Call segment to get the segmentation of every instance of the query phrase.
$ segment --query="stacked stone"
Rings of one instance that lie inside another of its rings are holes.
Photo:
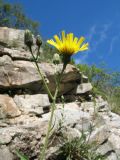
[[[45,136],[48,123],[50,115],[50,100],[44,88],[42,81],[39,76],[31,60],[31,56],[30,54],[24,45],[24,31],[7,28],[2,27],[4,28],[0,28],[0,160],[12,160],[17,159],[15,153],[16,149],[21,151],[30,158],[36,160],[38,159],[41,144],[42,144]],[[100,96],[93,99],[92,94],[92,86],[87,77],[83,75],[73,66],[69,64],[67,67],[62,79],[60,86],[60,91],[58,99],[64,94],[65,100],[64,109],[60,100],[58,100],[57,107],[54,116],[53,125],[55,131],[59,126],[59,122],[63,121],[62,124],[64,135],[72,139],[76,137],[80,137],[83,130],[86,134],[92,124],[93,130],[89,138],[89,144],[96,140],[98,148],[97,152],[107,156],[107,160],[116,160],[120,159],[120,116],[116,114],[111,112],[108,103]],[[47,80],[50,89],[53,94],[55,90],[55,84],[54,77],[55,67],[53,64],[45,63],[39,63],[39,66]],[[51,146],[48,151],[47,158],[48,160],[58,149],[59,143],[57,143],[56,146]],[[58,70],[62,70],[62,64],[58,65]]]

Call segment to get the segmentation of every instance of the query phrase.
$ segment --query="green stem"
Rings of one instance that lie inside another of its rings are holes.
[[[49,136],[51,129],[53,117],[56,106],[55,105],[55,99],[52,104],[51,110],[51,114],[50,119],[48,124],[48,128],[47,133],[45,138],[45,142],[44,145],[40,159],[41,160],[45,160],[45,152],[47,148],[48,144]]]
[[[53,101],[53,97],[47,85],[44,77],[40,69],[35,57],[33,53],[31,48],[30,47],[30,51],[34,60],[35,64],[39,74],[41,80],[42,77],[43,83],[49,96]]]
[[[63,69],[60,75],[59,80],[56,87],[55,93],[53,99],[53,101],[51,109],[51,114],[48,126],[47,135],[46,133],[45,141],[42,152],[40,159],[41,160],[45,160],[45,152],[47,148],[48,145],[49,135],[51,131],[52,124],[54,112],[56,108],[56,101],[59,90],[61,80],[64,70],[65,69]]]
[[[64,64],[63,67],[62,71],[60,75],[59,79],[57,83],[55,92],[54,96],[52,95],[50,91],[43,75],[41,71],[34,55],[32,51],[32,49],[30,46],[29,48],[35,63],[37,69],[41,80],[42,77],[43,83],[49,96],[53,102],[52,103],[51,108],[51,112],[50,119],[48,123],[48,127],[45,139],[44,145],[40,156],[40,160],[45,160],[45,154],[48,144],[49,137],[51,130],[53,118],[55,109],[56,109],[56,101],[60,86],[60,84],[62,76],[67,64]]]

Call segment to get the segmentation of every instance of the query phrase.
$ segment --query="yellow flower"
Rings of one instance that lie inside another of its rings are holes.
[[[61,53],[69,55],[72,55],[80,51],[83,51],[88,49],[88,43],[84,43],[83,45],[83,41],[86,39],[84,37],[80,37],[79,40],[76,36],[75,38],[73,33],[66,34],[66,36],[64,31],[62,31],[62,36],[60,38],[56,35],[54,36],[55,42],[53,39],[47,40],[47,42],[57,48],[59,51]]]

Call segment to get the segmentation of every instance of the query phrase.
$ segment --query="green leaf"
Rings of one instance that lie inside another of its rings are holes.
[[[27,157],[19,152],[20,151],[16,151],[16,155],[21,159],[19,160],[29,160],[28,157]]]

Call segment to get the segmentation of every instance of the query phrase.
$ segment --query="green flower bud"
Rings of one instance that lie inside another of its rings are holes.
[[[39,48],[42,44],[42,41],[40,35],[37,35],[36,40],[36,44]]]
[[[59,54],[57,53],[55,53],[53,57],[53,63],[55,64],[59,64],[61,60]]]
[[[26,30],[24,36],[24,43],[29,47],[31,47],[33,44],[33,36],[31,31],[30,30]]]

